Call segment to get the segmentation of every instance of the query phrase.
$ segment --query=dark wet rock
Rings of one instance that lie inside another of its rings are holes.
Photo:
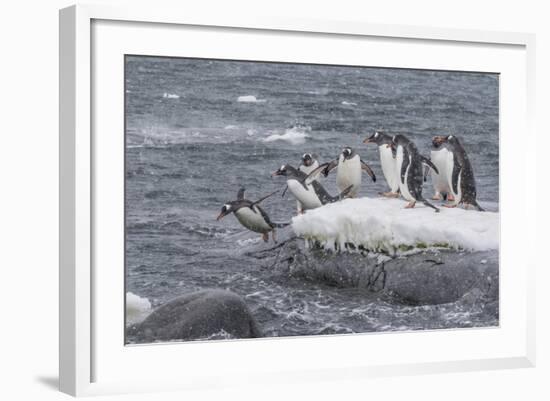
[[[303,240],[295,238],[286,241],[270,249],[248,253],[264,260],[270,264],[270,268],[287,269],[290,275],[339,287],[354,287],[363,288],[376,292],[386,292],[402,303],[414,305],[439,304],[457,301],[464,297],[464,302],[479,300],[486,302],[498,301],[498,251],[471,252],[473,253],[445,250],[427,250],[406,256],[394,257],[355,250],[353,252],[345,251],[335,253],[314,247],[308,250]]]
[[[386,277],[384,289],[394,293],[404,300],[416,304],[433,304],[453,302],[465,297],[472,299],[483,299],[490,300],[498,299],[498,253],[492,252],[458,253],[447,251],[436,254],[423,253],[403,258],[397,258],[383,264]]]
[[[228,291],[216,289],[209,289],[195,292],[178,297],[168,302],[156,309],[141,323],[131,328],[128,333],[133,342],[143,342],[224,338],[254,338],[262,336],[257,324],[249,309],[243,299],[236,294]]]

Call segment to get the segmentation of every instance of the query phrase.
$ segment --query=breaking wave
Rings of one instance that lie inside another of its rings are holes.
[[[293,145],[300,145],[305,143],[306,139],[311,137],[308,133],[311,129],[310,127],[295,126],[291,128],[286,129],[284,133],[280,134],[275,133],[263,139],[262,141],[268,143],[278,141],[284,141],[289,143]]]

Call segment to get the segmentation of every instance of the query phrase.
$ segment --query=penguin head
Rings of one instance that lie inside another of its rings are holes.
[[[352,156],[353,153],[352,148],[348,147],[345,147],[342,151],[343,161],[347,160],[348,159]]]
[[[381,132],[375,131],[371,136],[364,139],[363,143],[367,144],[370,143],[374,143],[378,145],[379,145],[383,144],[385,140],[389,139],[388,136]]]
[[[309,153],[304,153],[302,156],[302,161],[303,165],[307,167],[311,166],[313,162],[313,158],[311,154]]]
[[[456,136],[452,135],[448,135],[446,136],[434,136],[432,139],[432,143],[436,148],[441,146],[445,144],[449,144],[454,145],[459,143],[459,142]]]
[[[411,142],[408,138],[401,134],[397,134],[392,137],[391,142],[386,146],[391,148],[396,150],[397,146],[404,146],[402,147],[408,146]]]
[[[218,221],[227,215],[233,212],[233,205],[229,203],[222,205],[221,211],[217,218],[215,219]]]
[[[282,165],[280,168],[272,173],[272,177],[277,176],[285,176],[288,174],[288,170],[287,165]]]

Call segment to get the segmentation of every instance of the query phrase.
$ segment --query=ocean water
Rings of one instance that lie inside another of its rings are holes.
[[[498,314],[460,303],[414,306],[397,302],[387,295],[293,276],[263,259],[250,256],[250,249],[261,246],[260,235],[245,230],[232,215],[220,221],[215,220],[223,203],[235,199],[240,186],[246,187],[246,198],[253,200],[284,187],[284,179],[271,179],[271,173],[283,164],[298,165],[303,152],[315,153],[321,163],[336,157],[344,146],[352,146],[374,170],[379,180],[373,184],[365,174],[360,196],[375,196],[386,188],[376,147],[362,144],[362,140],[376,130],[406,134],[428,157],[431,136],[453,134],[460,137],[472,163],[477,183],[479,201],[493,210],[498,209],[499,150],[498,146],[499,92],[498,75],[493,74],[229,61],[126,56],[126,281],[127,290],[149,300],[154,307],[187,292],[207,288],[225,288],[243,296],[267,336],[282,336],[486,326],[498,324]],[[261,204],[273,221],[289,221],[296,211],[296,201],[288,194],[284,199],[277,194]],[[322,182],[331,194],[337,193],[334,175]],[[424,192],[431,197],[431,184],[426,182]]]

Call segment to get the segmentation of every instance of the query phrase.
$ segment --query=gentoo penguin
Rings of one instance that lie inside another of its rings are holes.
[[[364,169],[375,183],[376,177],[370,166],[367,165],[353,149],[349,147],[345,147],[340,154],[338,158],[330,162],[322,164],[318,168],[326,177],[332,169],[338,168],[336,180],[338,188],[342,191],[351,186],[352,188],[349,197],[356,197],[360,188],[362,176],[362,172]],[[309,176],[313,176],[318,171],[314,170]]]
[[[301,159],[301,163],[298,168],[299,170],[308,175],[319,166],[318,162],[311,153],[304,153]],[[303,213],[303,209],[300,201],[297,201],[297,210],[299,214]],[[312,180],[317,180],[317,176],[312,178]]]
[[[388,183],[390,190],[389,192],[382,192],[381,195],[388,197],[399,197],[399,176],[397,172],[396,161],[396,156],[394,150],[386,145],[391,144],[392,138],[391,136],[381,132],[376,132],[364,140],[364,144],[372,143],[376,144],[378,147],[380,157],[380,161],[383,173],[387,183]]]
[[[228,202],[222,207],[221,211],[216,220],[219,220],[230,213],[234,213],[238,220],[243,226],[252,231],[257,232],[262,234],[262,238],[266,243],[269,238],[269,232],[271,232],[273,241],[277,243],[276,238],[275,228],[280,228],[288,225],[291,223],[275,223],[271,222],[266,212],[258,206],[258,204],[279,191],[276,191],[254,202],[251,201],[244,198],[245,189],[241,188],[238,192],[237,196],[237,200]]]
[[[272,173],[272,177],[277,176],[285,176],[287,179],[287,188],[300,203],[301,203],[303,210],[307,210],[316,208],[326,204],[335,202],[342,199],[348,195],[351,190],[351,186],[347,188],[338,195],[334,197],[330,195],[318,181],[311,181],[306,174],[290,165],[282,165],[278,170]]]
[[[416,201],[421,201],[427,206],[432,208],[437,212],[441,211],[439,209],[423,198],[422,194],[423,176],[423,164],[427,165],[438,173],[437,169],[430,160],[420,155],[414,143],[408,139],[403,135],[394,135],[391,144],[385,145],[388,147],[394,147],[396,151],[396,164],[399,177],[399,188],[402,195],[409,203],[405,208],[414,208]]]
[[[307,175],[309,174],[319,166],[318,162],[311,153],[304,153],[302,156],[301,163],[298,169],[303,172]]]
[[[432,140],[432,147],[430,157],[430,159],[439,171],[437,175],[432,168],[432,181],[434,192],[433,200],[438,200],[445,199],[449,201],[454,201],[454,197],[450,189],[449,182],[447,178],[449,170],[452,168],[452,155],[448,150],[446,144],[441,142],[436,141],[434,136]]]
[[[447,136],[434,136],[433,142],[446,147],[450,155],[447,167],[446,175],[450,193],[454,199],[450,204],[444,205],[447,207],[455,207],[462,202],[467,208],[470,204],[480,211],[484,211],[477,202],[476,197],[476,185],[473,170],[470,162],[465,150],[457,137],[452,134]]]

